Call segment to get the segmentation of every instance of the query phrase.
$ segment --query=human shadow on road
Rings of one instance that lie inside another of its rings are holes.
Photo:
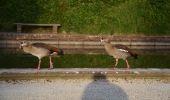
[[[95,75],[94,73],[93,80],[90,84],[89,83],[85,89],[84,94],[83,92],[82,100],[128,100],[128,96],[127,95],[121,87],[117,85],[110,82],[108,81],[110,80],[107,80],[105,75],[98,73],[96,73]]]

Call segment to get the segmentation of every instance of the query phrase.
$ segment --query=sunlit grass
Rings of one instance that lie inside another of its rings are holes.
[[[78,54],[74,55],[65,55],[62,57],[54,57],[54,68],[112,68],[114,65],[115,61],[116,60],[111,57],[107,55],[89,55]],[[132,68],[170,68],[170,64],[169,59],[170,61],[170,55],[142,55],[138,57],[138,59],[129,58],[129,64],[130,64]],[[0,68],[34,68],[37,66],[38,60],[36,57],[29,55],[31,56],[25,55],[7,55],[1,54],[0,59]],[[49,61],[48,57],[46,57],[42,59],[42,68],[48,68],[49,64],[48,59]],[[121,68],[126,67],[126,63],[122,60],[120,60],[118,66],[116,67]]]
[[[122,34],[126,35],[133,34],[158,35],[169,35],[170,31],[170,25],[169,20],[170,16],[169,12],[170,6],[170,0],[22,0],[0,0],[0,4],[2,4],[0,8],[0,31],[11,31],[16,32],[16,28],[15,28],[13,23],[19,22],[28,23],[59,23],[62,27],[59,28],[59,31],[64,33],[66,32],[70,33],[91,34]],[[22,30],[28,32],[41,32],[47,29],[46,28],[33,30],[27,26],[28,30],[23,28]]]

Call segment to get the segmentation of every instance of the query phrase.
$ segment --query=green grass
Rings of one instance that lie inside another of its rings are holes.
[[[69,33],[92,34],[134,34],[157,35],[170,35],[170,0],[0,0],[0,31],[16,31],[16,28],[13,23],[19,22],[28,23],[57,23],[61,24],[60,32],[64,31]]]
[[[55,57],[54,60],[54,67],[57,68],[112,68],[115,62],[115,60],[111,57],[107,55],[89,55],[77,54],[75,55],[65,55],[62,57]],[[170,68],[170,64],[169,59],[170,59],[170,55],[142,55],[138,57],[138,59],[129,58],[129,62],[132,68]],[[31,56],[25,55],[13,55],[1,54],[0,57],[0,68],[35,68],[37,64],[38,60],[36,57],[29,55]],[[46,57],[42,59],[42,68],[48,68],[48,58]],[[122,60],[121,59],[118,65],[118,68],[122,68],[126,67],[126,65],[124,61]]]

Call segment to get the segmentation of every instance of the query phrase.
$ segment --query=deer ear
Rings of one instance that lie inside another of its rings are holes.
[[[23,41],[19,41],[21,45],[22,43],[23,45]]]
[[[20,41],[20,44],[24,44],[26,42],[24,41]]]
[[[103,37],[100,37],[100,41],[102,42],[104,40]]]

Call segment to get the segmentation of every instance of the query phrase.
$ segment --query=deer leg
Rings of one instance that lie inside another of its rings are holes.
[[[131,68],[130,67],[130,66],[127,59],[125,60],[127,65],[127,69]]]
[[[119,59],[116,59],[115,68],[117,66]]]
[[[41,60],[39,57],[38,67],[37,65],[37,70],[40,70]]]
[[[53,57],[49,56],[49,61],[50,65],[49,69],[53,69],[53,65],[52,58]]]

